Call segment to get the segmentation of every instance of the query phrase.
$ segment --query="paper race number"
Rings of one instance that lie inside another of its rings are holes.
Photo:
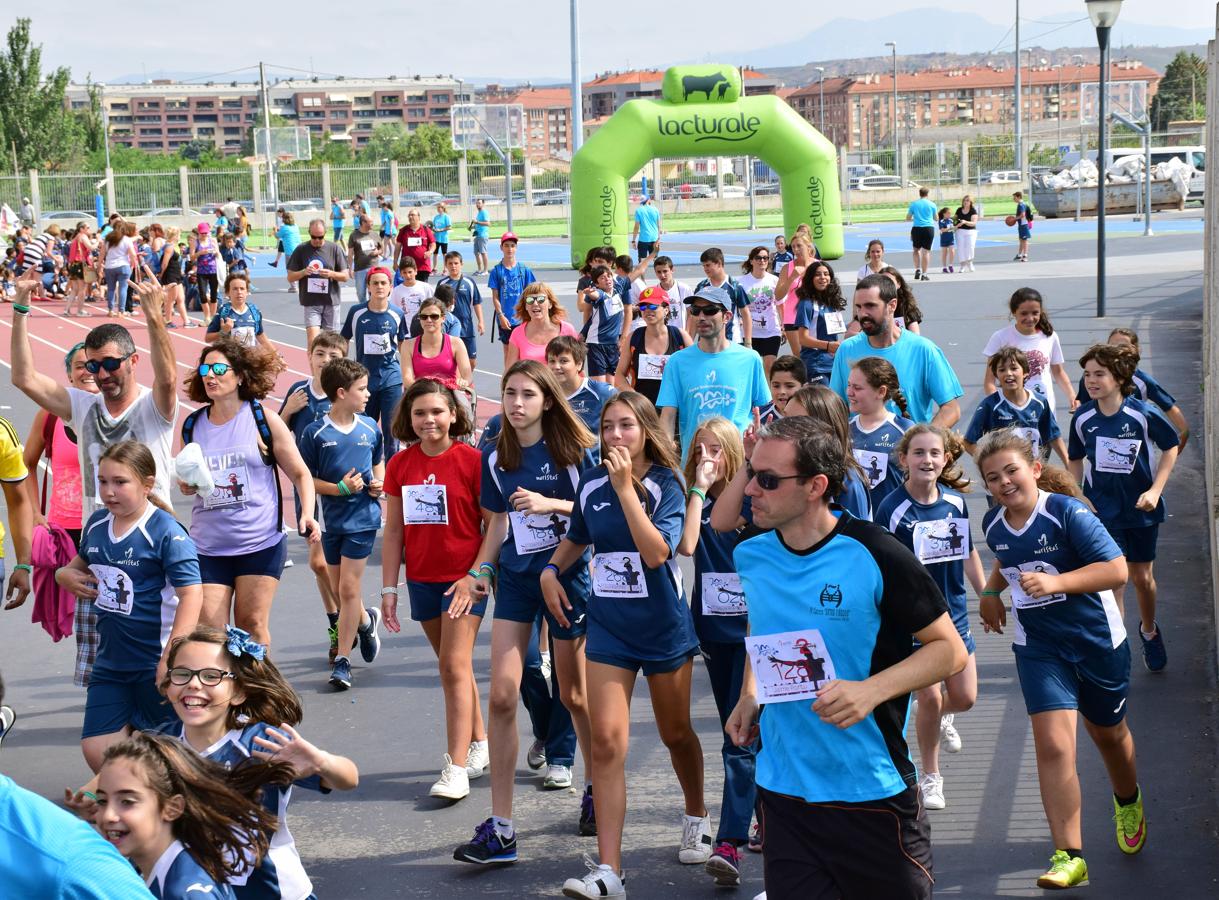
[[[809,629],[769,635],[749,636],[744,640],[755,677],[759,703],[778,703],[812,699],[825,684],[837,677],[833,661],[819,629]]]

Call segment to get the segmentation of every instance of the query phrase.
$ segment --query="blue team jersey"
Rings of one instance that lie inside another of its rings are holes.
[[[948,610],[940,590],[916,558],[883,529],[832,506],[839,520],[832,532],[808,550],[793,551],[774,530],[742,542],[733,555],[747,599],[750,635],[756,638],[810,629],[818,630],[837,679],[861,681],[906,659],[913,651],[912,636],[933,623]],[[916,773],[904,736],[910,695],[903,694],[879,704],[868,717],[845,731],[820,720],[808,701],[766,704],[760,717],[761,743],[755,775],[758,786],[811,802],[866,802],[894,796],[916,783]]]
[[[1030,442],[1035,457],[1048,452],[1050,443],[1062,436],[1053,412],[1043,398],[1032,391],[1027,391],[1028,398],[1024,406],[1019,406],[1005,397],[1000,390],[983,398],[974,412],[964,437],[968,443],[977,444],[985,433],[1003,428],[1013,428]]]
[[[233,890],[226,882],[216,882],[190,854],[180,841],[175,840],[160,857],[146,878],[148,889],[157,900],[197,900],[202,897],[211,900],[234,900]]]
[[[646,568],[635,545],[620,502],[603,464],[582,472],[568,535],[573,544],[592,546],[592,590],[588,606],[589,624],[587,642],[588,657],[600,654],[637,660],[669,660],[697,649],[698,644],[675,553],[683,528],[685,507],[683,486],[675,473],[665,467],[654,464],[641,481],[645,492],[644,506],[650,520],[664,538],[670,556],[658,569]]]
[[[671,355],[664,370],[656,404],[657,408],[672,407],[677,409],[683,457],[701,423],[714,416],[724,416],[743,432],[752,422],[753,407],[764,408],[771,398],[761,358],[754,350],[730,343],[720,353],[708,354],[695,344]]]
[[[700,642],[740,644],[745,638],[748,623],[745,597],[733,558],[734,549],[745,538],[747,526],[727,532],[718,532],[711,527],[710,521],[716,498],[708,494],[703,504],[698,541],[694,553],[694,582],[691,594],[691,607],[696,636]],[[742,515],[748,523],[751,519],[751,504],[746,496],[742,505]]]
[[[848,322],[844,310],[834,310],[827,306],[808,299],[803,299],[798,302],[795,320],[796,327],[807,329],[811,337],[823,341],[840,341],[846,330]],[[802,346],[799,353],[809,375],[828,379],[833,367],[834,354],[815,348]]]
[[[837,503],[849,512],[856,518],[865,521],[871,521],[873,504],[866,479],[854,471],[848,470],[842,492],[834,499]]]
[[[1136,369],[1132,381],[1135,388],[1135,396],[1142,401],[1153,403],[1163,411],[1167,412],[1176,406],[1175,398],[1166,390],[1149,374],[1140,369]],[[1077,399],[1080,404],[1088,403],[1090,398],[1084,385],[1084,380],[1081,375],[1078,385]]]
[[[731,300],[734,312],[725,325],[725,338],[731,342],[734,337],[734,323],[743,310],[747,310],[750,306],[750,301],[747,291],[732,277],[728,277],[724,283],[718,286],[727,292]],[[705,288],[712,286],[709,279],[705,278],[698,282],[692,295],[696,295]]]
[[[590,316],[584,327],[586,344],[616,344],[621,335],[624,312],[623,298],[616,289],[610,294],[598,289],[589,302],[592,307]]]
[[[1019,652],[1021,647],[1036,647],[1040,653],[1050,652],[1070,661],[1078,661],[1119,647],[1127,637],[1122,617],[1111,591],[1052,595],[1033,600],[1019,587],[1019,578],[1023,572],[1042,572],[1055,575],[1120,557],[1122,553],[1099,519],[1082,502],[1074,498],[1042,491],[1032,515],[1018,531],[1007,523],[1004,507],[995,506],[983,516],[985,539],[1011,589],[1014,651]]]
[[[391,305],[384,311],[372,311],[365,302],[350,309],[340,332],[354,347],[356,360],[369,369],[369,390],[402,384],[400,345],[409,338],[409,325],[402,310]]]
[[[318,497],[323,515],[322,531],[349,533],[379,529],[381,522],[380,503],[368,494],[367,483],[372,479],[372,466],[382,461],[383,441],[381,432],[371,418],[358,414],[351,425],[345,428],[334,423],[326,414],[322,419],[308,427],[301,441],[301,456],[315,478],[337,483],[353,468],[362,475],[366,486],[364,490],[346,497],[323,495]]]
[[[794,260],[794,254],[788,250],[776,253],[772,256],[770,271],[777,275],[781,273],[786,264]]]
[[[452,313],[461,324],[461,337],[472,339],[476,336],[474,321],[473,307],[481,305],[482,301],[477,283],[465,275],[456,280],[446,276],[438,280],[435,286],[447,285],[453,290],[454,302]]]
[[[231,338],[246,347],[254,347],[257,343],[257,337],[263,333],[263,318],[259,308],[248,302],[244,311],[238,312],[227,300],[220,307],[208,326],[207,333],[221,333],[221,319],[231,319],[233,323]]]
[[[285,394],[285,400],[279,411],[282,417],[283,407],[289,397],[298,390],[304,390],[308,404],[284,421],[292,431],[299,450],[302,439],[307,428],[329,413],[331,406],[331,400],[323,393],[315,394],[312,385],[312,379],[304,379],[293,384]]]
[[[964,499],[960,494],[940,486],[938,499],[928,505],[914,500],[902,484],[877,505],[874,521],[885,528],[910,550],[926,568],[946,599],[953,622],[967,647],[972,651],[972,638],[969,620],[965,579],[965,563],[972,551],[968,512]]]
[[[853,456],[863,469],[867,479],[873,508],[877,509],[888,495],[904,483],[904,475],[898,463],[897,448],[904,434],[914,423],[910,420],[886,410],[886,418],[871,430],[866,430],[860,425],[858,414],[850,419],[850,436]]]
[[[567,534],[570,526],[570,517],[557,514],[539,515],[516,512],[508,500],[515,491],[522,488],[556,500],[574,501],[581,472],[591,467],[596,463],[587,451],[578,464],[562,468],[554,461],[543,439],[528,447],[522,448],[520,466],[507,472],[498,465],[499,455],[495,445],[486,446],[482,452],[482,474],[480,505],[489,512],[507,515],[509,522],[508,532],[499,552],[499,568],[503,573],[537,578],[550,559],[553,550]]]
[[[1180,440],[1176,430],[1158,410],[1133,397],[1127,397],[1114,415],[1105,417],[1094,400],[1084,404],[1073,415],[1070,427],[1068,455],[1071,460],[1087,459],[1088,464],[1083,483],[1084,492],[1095,508],[1097,516],[1110,528],[1140,528],[1164,521],[1165,509],[1162,497],[1153,513],[1142,512],[1135,507],[1139,496],[1150,488],[1154,480],[1153,445],[1161,451],[1177,447]]]
[[[606,382],[593,381],[586,378],[581,387],[566,399],[573,411],[579,416],[594,435],[599,435],[601,414],[606,404],[618,391],[614,386]]]
[[[513,268],[506,268],[501,261],[493,267],[488,278],[488,289],[497,291],[502,312],[508,319],[512,327],[521,323],[516,316],[517,304],[525,288],[537,280],[532,270],[518,262]]]
[[[896,370],[903,393],[907,399],[909,416],[914,422],[930,422],[935,412],[933,404],[944,405],[962,396],[963,391],[955,373],[941,349],[928,339],[902,328],[896,343],[884,348],[872,347],[866,334],[861,333],[846,339],[835,353],[830,385],[845,401],[847,380],[852,363],[863,357],[874,356],[888,360]],[[894,412],[900,411],[890,402],[887,407]]]
[[[97,612],[99,643],[94,670],[105,672],[141,672],[154,670],[170,635],[178,602],[174,588],[201,584],[196,547],[183,526],[168,513],[149,503],[142,517],[122,535],[115,534],[113,515],[104,508],[93,513],[85,523],[79,552],[96,580],[98,595],[94,603]]]

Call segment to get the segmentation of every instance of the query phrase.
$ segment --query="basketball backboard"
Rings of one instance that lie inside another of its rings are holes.
[[[491,150],[492,141],[504,151],[514,148],[521,148],[524,142],[525,122],[524,110],[522,104],[466,104],[451,106],[451,125],[452,147],[457,150]]]
[[[269,155],[281,163],[285,162],[311,159],[311,143],[310,132],[307,127],[288,126],[268,129],[256,127],[254,137],[255,155],[265,159],[268,155],[268,145],[270,150]]]
[[[1144,81],[1110,81],[1108,94],[1109,108],[1110,112],[1118,112],[1135,121],[1145,121],[1148,115],[1147,93],[1149,85]],[[1081,125],[1094,126],[1098,124],[1099,108],[1099,82],[1088,82],[1081,85],[1080,106]]]

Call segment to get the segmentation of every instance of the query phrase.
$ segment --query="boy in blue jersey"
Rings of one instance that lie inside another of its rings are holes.
[[[247,300],[251,289],[249,275],[241,271],[230,271],[225,280],[224,287],[225,301],[219,307],[217,313],[207,327],[204,339],[210,343],[222,336],[230,337],[248,348],[258,348],[277,353],[263,329],[263,317],[259,309]]]
[[[583,331],[588,351],[588,375],[591,380],[609,383],[617,368],[620,356],[619,340],[623,331],[624,309],[623,295],[609,266],[599,265],[593,267],[589,274],[594,282],[582,290],[578,300],[580,310],[588,315]]]
[[[463,275],[463,257],[459,251],[450,251],[444,254],[445,276],[438,280],[436,287],[449,286],[453,291],[453,313],[461,323],[461,336],[466,345],[472,367],[477,361],[477,343],[476,336],[484,334],[485,330],[481,297],[477,283],[471,278]]]
[[[1071,419],[1069,445],[1069,468],[1125,556],[1138,601],[1144,665],[1152,672],[1163,670],[1167,663],[1166,648],[1156,621],[1156,587],[1153,570],[1159,526],[1166,516],[1161,496],[1178,458],[1180,438],[1175,429],[1156,408],[1135,398],[1133,380],[1139,357],[1129,346],[1094,345],[1080,359],[1090,401],[1079,407]],[[1160,450],[1153,472],[1153,446]],[[1084,459],[1089,463],[1085,476]]]
[[[1141,851],[1146,834],[1143,800],[1137,778],[1134,741],[1126,722],[1130,667],[1129,641],[1112,591],[1123,586],[1128,568],[1119,548],[1095,515],[1077,498],[1040,491],[1041,463],[1034,460],[1029,443],[1010,428],[983,437],[976,461],[996,505],[983,518],[984,537],[997,560],[980,598],[980,614],[986,631],[1002,632],[1008,620],[1000,592],[1010,586],[1012,598],[1013,647],[1018,677],[1032,726],[1042,800],[1054,846],[1049,868],[1037,881],[1038,887],[1064,889],[1088,882],[1088,868],[1082,856],[1081,796],[1076,757],[1078,715],[1082,715],[1089,735],[1102,757],[1112,786],[1118,848],[1126,855]]]
[[[723,289],[730,300],[732,315],[728,320],[725,331],[728,341],[734,341],[734,323],[739,320],[741,327],[734,342],[743,344],[747,348],[752,347],[752,318],[746,311],[750,305],[748,294],[740,284],[725,272],[725,261],[723,253],[719,248],[710,247],[699,256],[705,276],[695,287],[695,294],[709,287]]]
[[[964,436],[966,450],[972,454],[982,436],[999,428],[1015,427],[1032,445],[1035,458],[1047,458],[1051,449],[1057,452],[1064,465],[1069,465],[1067,448],[1053,412],[1041,397],[1028,390],[1025,385],[1032,368],[1024,351],[1013,347],[1003,347],[988,359],[988,366],[1000,389],[984,398],[975,411]]]
[[[911,692],[946,679],[966,666],[968,655],[938,587],[917,559],[881,527],[857,520],[830,501],[841,492],[846,475],[846,450],[831,427],[808,416],[784,418],[762,427],[746,468],[754,524],[768,532],[740,543],[732,554],[747,601],[750,635],[755,638],[816,629],[824,643],[826,664],[837,676],[820,687],[815,702],[769,702],[760,716],[756,671],[746,667],[739,701],[725,726],[738,747],[762,738],[755,768],[761,821],[765,821],[764,862],[767,891],[773,897],[840,897],[931,898],[933,884],[930,833],[904,734]]]
[[[326,364],[335,359],[346,358],[349,342],[337,332],[322,330],[310,345],[309,361],[312,377],[294,383],[288,390],[279,414],[292,432],[299,450],[304,433],[308,427],[330,412],[331,404],[321,385],[320,375]],[[307,543],[310,567],[314,575],[328,621],[329,661],[332,666],[337,651],[339,608],[336,594],[333,589],[320,543]],[[300,514],[299,497],[296,497],[297,515]],[[316,521],[320,517],[316,508],[313,514]]]
[[[488,278],[488,286],[491,291],[495,313],[506,364],[509,339],[512,329],[520,323],[515,314],[518,302],[525,288],[537,280],[531,269],[516,260],[518,237],[512,232],[505,232],[501,238],[502,260],[492,269]],[[483,212],[480,204],[479,213]]]
[[[363,659],[370,664],[379,652],[380,640],[377,631],[381,611],[375,607],[361,607],[361,579],[382,520],[380,504],[384,477],[381,434],[373,421],[361,414],[368,401],[368,369],[351,359],[338,359],[327,364],[321,374],[321,384],[331,404],[331,411],[305,430],[301,443],[301,455],[313,476],[322,511],[322,546],[332,587],[339,601],[338,647],[342,649],[335,659],[329,682],[341,691],[351,687],[351,666],[347,654],[358,636]]]
[[[354,344],[356,360],[368,370],[369,401],[364,413],[381,427],[385,460],[398,451],[398,443],[391,431],[393,417],[402,396],[404,379],[401,358],[402,346],[409,336],[408,322],[403,311],[391,305],[389,299],[392,288],[392,275],[387,267],[378,266],[369,270],[367,277],[368,301],[350,309],[341,330],[342,336]]]

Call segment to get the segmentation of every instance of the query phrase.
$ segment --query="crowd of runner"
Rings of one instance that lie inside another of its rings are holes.
[[[1125,583],[1134,583],[1142,662],[1153,673],[1168,665],[1152,572],[1164,490],[1189,428],[1174,400],[1139,364],[1138,334],[1120,327],[1082,355],[1077,390],[1041,293],[1027,286],[1009,298],[1011,321],[980,348],[985,398],[965,421],[961,387],[910,287],[874,240],[859,275],[842,282],[806,230],[751,249],[736,271],[717,247],[704,250],[697,284],[680,283],[647,215],[634,257],[606,247],[589,251],[574,297],[561,298],[517,258],[517,236],[502,234],[500,263],[488,266],[484,214],[476,283],[444,232],[412,210],[401,228],[358,209],[345,247],[338,218],[309,222],[307,242],[280,247],[307,331],[310,377],[291,385],[278,410],[266,405],[285,364],[264,332],[243,257],[225,255],[244,235],[200,222],[183,249],[175,230],[112,221],[96,241],[85,224],[68,241],[67,315],[90,315],[89,298],[146,326],[154,384],[138,385],[136,344],[121,320],[100,324],[66,354],[60,378],[36,367],[28,325],[32,300],[55,294],[26,241],[12,293],[12,383],[40,407],[25,439],[0,419],[0,475],[17,562],[9,566],[8,609],[30,600],[34,620],[55,637],[76,635],[75,682],[87,690],[80,748],[92,778],[66,793],[66,806],[95,831],[0,775],[0,868],[14,896],[44,896],[51,877],[96,897],[159,897],[309,898],[313,889],[285,822],[292,788],[352,790],[359,778],[355,761],[309,742],[296,693],[275,665],[269,612],[292,544],[303,540],[321,600],[318,635],[334,691],[359,689],[355,663],[374,664],[384,636],[418,623],[436,654],[447,728],[432,796],[460,802],[474,779],[489,775],[492,797],[454,861],[503,866],[544,848],[540,824],[513,818],[521,700],[534,735],[524,760],[554,790],[583,785],[571,828],[597,841],[584,872],[561,885],[567,897],[625,897],[626,770],[633,690],[640,672],[683,796],[676,860],[703,867],[718,886],[740,885],[746,850],[761,853],[767,898],[932,896],[933,870],[927,810],[945,809],[951,796],[940,753],[959,753],[978,692],[974,627],[1011,634],[1053,846],[1042,888],[1085,884],[1076,753],[1077,712],[1107,767],[1121,853],[1141,851],[1147,828],[1126,711],[1132,654],[1123,621]],[[705,794],[702,739],[690,716],[694,658],[701,654],[720,718],[724,785],[715,823]],[[169,337],[188,270],[202,287],[207,342],[183,387]],[[479,428],[472,370],[489,323],[504,352],[499,413]],[[472,651],[484,618],[491,617],[489,691],[481,692]],[[379,541],[380,605],[364,606],[362,580]],[[973,526],[963,493],[985,490],[988,512]],[[341,286],[352,278],[359,300],[340,321]],[[189,521],[174,518],[173,496],[191,498]],[[292,488],[295,515],[285,517],[281,471]],[[0,706],[0,739],[17,715]],[[180,387],[197,410],[178,416]],[[913,720],[919,765],[905,744]]]

